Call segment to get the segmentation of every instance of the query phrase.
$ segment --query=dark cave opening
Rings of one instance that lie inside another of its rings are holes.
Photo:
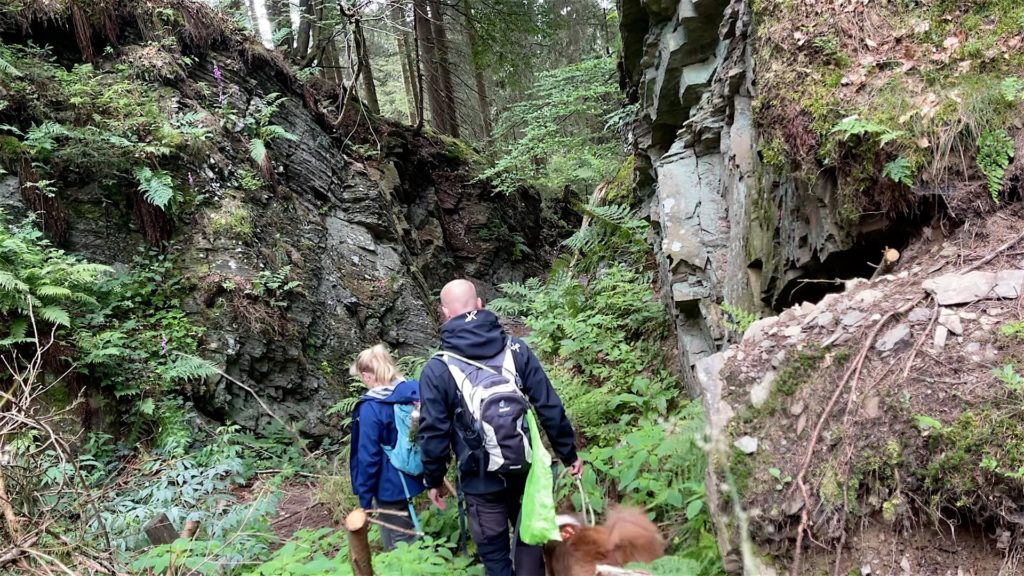
[[[777,312],[804,302],[817,303],[829,294],[843,292],[846,281],[857,278],[872,278],[886,248],[894,248],[902,253],[942,209],[940,200],[923,197],[915,213],[894,221],[882,218],[862,222],[861,227],[852,246],[845,250],[830,253],[822,260],[815,253],[810,262],[799,268],[786,270],[784,278],[774,280],[784,284],[776,291],[774,285],[769,285],[763,297],[766,305]],[[758,271],[760,260],[756,260],[749,266],[754,272]]]

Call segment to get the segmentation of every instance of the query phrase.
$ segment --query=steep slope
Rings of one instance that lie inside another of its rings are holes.
[[[453,275],[467,275],[487,287],[541,273],[548,246],[556,245],[563,225],[543,211],[539,196],[526,189],[511,198],[494,196],[486,183],[472,182],[471,151],[462,144],[369,117],[353,100],[343,121],[336,121],[340,94],[315,80],[301,83],[278,57],[197,2],[124,0],[92,3],[25,2],[0,8],[1,58],[7,67],[0,76],[0,124],[4,124],[3,161],[11,174],[0,181],[0,205],[18,217],[33,211],[52,240],[70,251],[129,272],[146,251],[172,264],[160,285],[171,285],[182,310],[204,331],[199,352],[269,403],[276,413],[321,436],[338,424],[324,412],[347,394],[346,364],[356,350],[383,340],[402,353],[424,353],[434,345],[436,330],[435,291]],[[257,429],[267,417],[251,394],[220,378],[183,388],[201,411]]]
[[[1015,300],[1021,296],[1014,245],[1021,215],[1016,203],[1020,198],[1024,113],[1024,10],[1018,2],[939,0],[843,3],[814,0],[621,2],[622,83],[640,114],[626,138],[634,148],[637,186],[649,196],[656,254],[666,301],[674,315],[678,349],[692,396],[703,398],[713,435],[708,497],[729,571],[811,573],[1016,574],[1015,500],[1019,485],[1015,426],[1004,419],[1019,408],[1018,377],[1010,367],[1019,354]],[[952,303],[926,288],[940,282],[964,288],[977,280],[982,286],[970,299]],[[882,260],[886,247],[903,253],[896,263]],[[986,276],[963,276],[973,264]]]

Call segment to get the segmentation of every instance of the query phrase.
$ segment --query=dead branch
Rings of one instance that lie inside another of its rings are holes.
[[[409,535],[416,536],[422,536],[422,533],[416,532],[416,531],[403,528],[397,526],[374,518],[369,518],[367,521],[370,523],[398,532]]]
[[[992,253],[971,265],[959,271],[958,274],[964,274],[974,270],[990,262],[1005,251],[1024,240],[1024,232],[994,250]]]

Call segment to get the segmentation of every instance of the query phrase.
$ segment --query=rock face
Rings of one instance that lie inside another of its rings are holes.
[[[864,237],[849,229],[840,216],[834,177],[825,170],[812,183],[797,175],[777,176],[760,160],[754,114],[756,91],[751,36],[751,9],[747,0],[686,0],[659,3],[625,0],[621,3],[623,50],[622,79],[631,100],[639,105],[639,118],[628,135],[637,156],[638,180],[651,198],[651,218],[656,228],[656,247],[663,285],[671,287],[666,296],[674,312],[683,364],[691,366],[723,344],[724,334],[718,303],[725,302],[751,312],[783,307],[800,299],[821,297],[824,284],[798,284],[796,280],[807,277],[853,277],[843,266],[844,253],[864,243]],[[698,388],[690,377],[691,392]]]
[[[336,431],[340,419],[327,417],[324,411],[349,393],[347,368],[356,351],[382,341],[401,354],[427,354],[436,344],[438,317],[436,293],[444,282],[461,275],[476,280],[485,298],[494,294],[494,285],[540,274],[549,251],[572,225],[544,217],[539,196],[527,190],[514,197],[497,196],[484,184],[473,182],[459,144],[415,134],[408,128],[383,122],[333,126],[309,85],[300,84],[283,64],[246,57],[255,49],[227,38],[218,49],[194,54],[186,75],[169,82],[175,105],[216,122],[217,105],[245,111],[276,93],[285,98],[270,120],[297,138],[272,140],[268,148],[274,178],[251,186],[238,185],[254,172],[246,140],[235,126],[215,129],[205,165],[176,167],[193,191],[206,196],[177,214],[168,254],[189,288],[182,305],[193,321],[206,329],[200,351],[233,378],[253,389],[281,418],[303,423],[305,431],[320,436]],[[146,242],[127,208],[108,202],[94,184],[59,191],[68,212],[66,248],[99,262],[126,268]],[[191,391],[197,409],[257,430],[270,419],[249,392],[219,378]],[[238,297],[239,289],[283,270],[297,285],[277,305]],[[16,178],[0,178],[0,206],[9,212],[24,212]],[[49,28],[8,31],[42,43]],[[346,143],[376,147],[375,154],[354,152]],[[200,87],[216,87],[213,98],[202,98]],[[124,36],[132,35],[130,20],[121,23]],[[529,246],[534,254],[527,259],[520,246]],[[60,55],[74,62],[75,53]]]

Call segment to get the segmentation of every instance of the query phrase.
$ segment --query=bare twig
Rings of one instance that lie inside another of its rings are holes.
[[[212,369],[217,372],[220,376],[251,394],[265,412],[290,432],[293,437],[296,441],[297,445],[303,456],[308,458],[311,454],[304,446],[301,437],[294,428],[279,417],[277,415],[252,388],[242,383],[215,367]],[[180,356],[191,358],[196,357],[179,352],[172,352]]]
[[[389,523],[380,520],[375,518],[368,518],[367,521],[376,525],[387,528],[394,531],[409,535],[416,536],[422,536],[422,533],[407,529],[399,527]]]

